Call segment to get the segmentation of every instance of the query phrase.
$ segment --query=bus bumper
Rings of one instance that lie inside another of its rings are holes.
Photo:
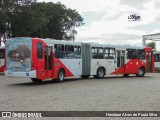
[[[36,72],[34,69],[33,71],[27,72],[13,72],[5,71],[5,76],[10,77],[18,77],[31,78],[36,78]]]

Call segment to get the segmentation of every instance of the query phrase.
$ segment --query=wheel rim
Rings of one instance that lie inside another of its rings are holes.
[[[60,72],[59,75],[59,79],[61,82],[64,78],[64,76],[63,72]]]
[[[139,75],[143,75],[143,73],[144,73],[142,69],[139,70]]]
[[[101,78],[105,75],[104,74],[103,70],[99,70],[99,72],[98,73],[100,78]]]

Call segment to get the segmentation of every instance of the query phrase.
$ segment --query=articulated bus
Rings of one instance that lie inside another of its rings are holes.
[[[83,78],[87,78],[91,76],[98,79],[102,78],[106,75],[115,74],[122,74],[123,76],[127,76],[131,74],[134,74],[139,77],[143,77],[146,72],[154,72],[154,57],[152,52],[152,48],[148,47],[138,47],[124,46],[106,45],[93,43],[75,42],[71,42],[60,40],[45,39],[35,38],[23,38],[14,38],[7,40],[6,45],[6,66],[5,75],[13,77],[25,77],[30,78],[34,82],[40,82],[47,79],[55,79],[59,82],[63,82],[65,76],[66,77],[80,76]]]
[[[5,47],[4,46],[0,46],[0,73],[4,73],[5,63]]]
[[[155,63],[155,71],[160,72],[160,51],[156,51],[154,54],[154,58],[155,62],[154,65]]]

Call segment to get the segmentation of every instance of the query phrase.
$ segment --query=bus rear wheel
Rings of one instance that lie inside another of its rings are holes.
[[[56,81],[59,83],[62,83],[64,80],[65,75],[64,70],[60,69],[58,73],[58,77]]]
[[[104,68],[98,68],[97,71],[96,77],[95,75],[94,78],[100,79],[104,78],[105,72]]]
[[[42,83],[42,80],[35,78],[31,78],[31,80],[35,83]]]
[[[140,68],[137,74],[135,75],[138,77],[143,77],[145,74],[145,69],[144,68]]]

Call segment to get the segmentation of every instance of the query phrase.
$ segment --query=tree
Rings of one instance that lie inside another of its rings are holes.
[[[0,0],[0,45],[1,47],[1,42],[2,38],[1,40],[2,36],[4,41],[7,39],[5,38],[10,38],[12,36],[11,27],[11,18],[12,20],[11,16],[14,12],[18,10],[18,8],[17,10],[18,6],[28,5],[32,5],[31,4],[36,2],[36,0]]]
[[[65,33],[63,37],[64,40],[70,41],[70,40],[74,41],[75,40],[75,36],[77,33],[78,32],[74,29],[72,30],[70,30]]]
[[[24,36],[37,37],[43,37],[43,31],[42,31],[44,27],[46,24],[45,17],[46,17],[44,13],[42,12],[41,11],[41,7],[36,4],[35,5],[19,6],[19,11],[15,11],[12,15],[11,24],[12,37]]]
[[[64,5],[59,2],[57,3],[53,3],[51,2],[47,3],[43,2],[39,3],[34,0],[7,0],[8,2],[2,4],[3,8],[4,7],[2,11],[0,13],[0,24],[0,35],[1,35],[8,38],[13,37],[22,37],[26,36],[31,37],[50,38],[57,39],[62,40],[60,39],[73,40],[73,42],[75,38],[75,34],[78,32],[74,29],[84,24],[83,19],[79,13],[75,10],[68,8]],[[5,8],[7,9],[5,11],[4,8]],[[10,7],[5,7],[8,6]]]
[[[47,28],[45,32],[43,33],[47,33],[43,36],[55,39],[61,39],[74,40],[75,38],[75,33],[77,33],[75,29],[75,27],[78,27],[84,24],[83,21],[83,19],[79,13],[75,10],[69,9],[64,5],[59,2],[55,4],[51,2],[50,3],[46,3],[46,18],[47,24],[46,28]],[[67,36],[65,35],[71,35],[69,36],[65,37]]]
[[[155,42],[150,42],[149,44],[148,42],[146,46],[150,47],[154,50],[156,50],[156,46]]]

